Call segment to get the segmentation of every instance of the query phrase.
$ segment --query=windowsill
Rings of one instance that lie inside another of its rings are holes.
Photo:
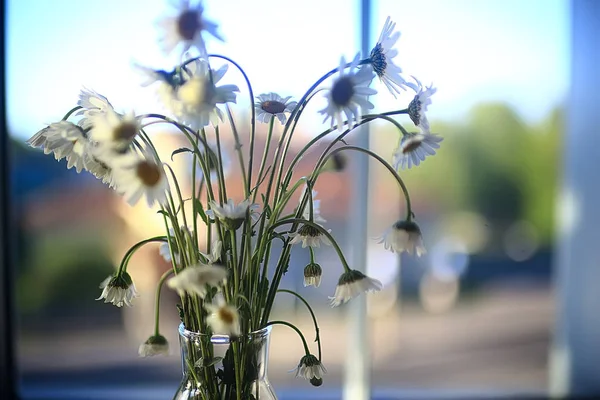
[[[137,399],[152,400],[161,400],[170,399],[176,388],[161,386],[152,387],[123,387],[103,388],[99,387],[81,388],[63,388],[33,387],[21,388],[21,400],[133,400]],[[373,391],[372,400],[401,400],[462,399],[496,399],[503,398],[536,399],[546,397],[546,393],[497,391],[489,390],[448,390],[442,391],[436,390],[378,389]],[[316,400],[335,400],[343,398],[341,389],[333,390],[312,389],[303,390],[276,390],[280,400],[304,400],[308,398]]]

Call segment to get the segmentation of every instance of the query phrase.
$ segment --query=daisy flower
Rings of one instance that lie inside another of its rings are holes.
[[[432,156],[436,154],[436,149],[438,149],[443,138],[437,135],[422,131],[421,133],[410,133],[403,136],[397,149],[394,151],[392,164],[396,170],[400,169],[410,169],[413,165],[418,166],[428,155]]]
[[[255,209],[256,205],[251,206],[249,198],[241,202],[236,206],[232,198],[230,198],[221,208],[215,200],[209,202],[210,209],[206,211],[206,215],[213,219],[219,219],[229,230],[237,230],[242,225],[246,218],[246,214],[251,207]]]
[[[227,304],[221,300],[216,304],[208,303],[204,305],[205,309],[210,313],[206,318],[206,322],[211,328],[215,334],[222,334],[234,337],[237,337],[241,335],[240,323],[239,319],[240,319],[238,311],[235,307]]]
[[[321,266],[317,263],[311,262],[304,269],[304,286],[306,287],[311,285],[315,287],[319,287],[321,282],[322,270]]]
[[[190,124],[193,129],[199,129],[210,124],[217,126],[219,122],[223,120],[223,114],[217,105],[231,102],[236,103],[236,92],[240,92],[236,85],[230,85],[215,86],[224,76],[228,68],[228,64],[222,65],[217,71],[208,68],[207,62],[200,62],[197,70],[195,74],[178,88],[177,93],[177,100],[174,100],[173,110],[177,113],[176,116],[183,122]]]
[[[109,110],[115,110],[106,97],[101,95],[94,91],[83,87],[80,92],[77,104],[83,108],[74,115],[83,115],[83,117],[78,124],[85,130],[92,126],[91,118],[105,113]]]
[[[95,300],[100,300],[104,299],[104,303],[111,303],[118,307],[122,307],[123,305],[132,306],[132,299],[139,296],[138,295],[134,284],[130,276],[127,272],[123,272],[121,275],[117,276],[112,275],[106,278],[99,286],[103,290],[100,297]]]
[[[132,206],[136,204],[145,195],[148,206],[152,207],[154,203],[165,204],[167,200],[167,192],[169,189],[169,184],[162,165],[157,164],[154,158],[147,153],[143,153],[141,156],[135,153],[128,153],[127,155],[115,156],[114,162],[110,163],[113,167],[112,173],[117,191],[123,195],[128,203]]]
[[[413,77],[417,84],[407,83],[416,93],[414,99],[409,103],[408,110],[409,116],[415,125],[419,127],[425,132],[429,132],[429,123],[425,113],[427,111],[427,107],[432,103],[431,97],[438,90],[431,85],[425,88],[424,88],[419,80]]]
[[[320,247],[321,242],[327,245],[331,245],[329,239],[319,230],[313,226],[306,224],[299,228],[297,232],[288,234],[292,239],[290,243],[294,244],[302,242],[302,248],[311,247],[316,248]],[[328,232],[332,232],[329,229]]]
[[[59,161],[66,157],[68,170],[74,167],[79,174],[86,166],[86,161],[89,157],[89,142],[83,131],[79,126],[67,121],[62,121],[51,124],[34,135],[26,142],[32,147],[38,147],[43,149],[45,154],[53,153],[57,161]]]
[[[370,53],[370,63],[375,73],[395,98],[401,93],[399,89],[406,90],[406,82],[400,75],[402,71],[400,67],[394,64],[393,59],[398,54],[398,50],[392,48],[400,37],[400,31],[393,32],[396,25],[388,16],[384,25],[377,43]]]
[[[141,126],[132,111],[124,116],[119,115],[113,109],[109,109],[104,112],[90,117],[92,128],[90,134],[92,140],[98,143],[107,149],[113,149],[122,152],[130,145],[140,130]]]
[[[199,264],[185,268],[174,277],[167,281],[167,286],[179,293],[182,297],[185,293],[197,295],[203,299],[207,293],[207,286],[217,287],[223,283],[227,278],[227,272],[224,267],[214,264]]]
[[[331,118],[331,127],[336,123],[339,131],[343,131],[344,125],[342,113],[346,115],[348,128],[353,127],[355,123],[359,121],[362,114],[363,110],[369,110],[374,107],[372,103],[368,101],[367,96],[378,93],[373,89],[368,87],[372,80],[373,76],[373,72],[370,66],[365,66],[354,72],[358,65],[359,59],[358,53],[346,71],[346,63],[344,57],[341,58],[338,77],[326,94],[328,105],[318,112],[325,115],[324,122]]]
[[[298,103],[294,101],[288,101],[292,98],[290,96],[283,98],[275,93],[272,92],[267,94],[262,94],[256,97],[257,99],[254,105],[256,112],[256,117],[257,121],[266,123],[270,122],[271,118],[277,117],[282,125],[285,125],[287,118],[285,113],[292,113]]]
[[[327,371],[320,361],[312,354],[307,354],[301,358],[300,362],[296,369],[296,377],[302,377],[305,379],[310,381],[313,386],[321,386],[323,377]]]
[[[381,281],[371,278],[356,270],[350,270],[342,274],[337,284],[334,296],[330,298],[332,307],[335,307],[347,302],[353,298],[364,292],[380,291],[382,287]]]
[[[419,257],[427,252],[423,244],[421,232],[417,224],[411,221],[404,220],[400,220],[386,230],[382,237],[378,238],[379,242],[384,244],[385,249],[397,253],[405,251],[410,254],[414,253]]]
[[[112,169],[106,163],[101,160],[101,156],[98,152],[96,147],[92,146],[90,151],[89,156],[86,160],[86,169],[96,177],[109,186],[114,189],[115,185]]]
[[[169,355],[169,346],[168,342],[165,337],[159,334],[152,336],[139,346],[138,353],[140,357],[149,357],[157,355]]]
[[[171,15],[164,17],[158,21],[158,25],[163,31],[160,41],[166,54],[171,53],[181,42],[182,54],[193,46],[199,51],[201,55],[206,55],[206,50],[204,41],[201,32],[206,31],[219,40],[224,41],[217,31],[218,25],[203,17],[204,9],[200,1],[195,7],[190,6],[189,0],[179,0],[172,3],[176,10],[175,15]]]

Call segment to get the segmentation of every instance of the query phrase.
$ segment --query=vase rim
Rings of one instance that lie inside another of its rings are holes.
[[[210,336],[212,338],[220,338],[224,339],[229,340],[229,335],[223,334],[215,334],[209,335],[206,333],[202,333],[189,330],[186,328],[183,322],[179,323],[178,331],[181,336],[190,338],[193,337],[206,337]],[[250,337],[254,337],[267,336],[271,331],[272,327],[270,325],[255,331],[249,333],[246,335]]]

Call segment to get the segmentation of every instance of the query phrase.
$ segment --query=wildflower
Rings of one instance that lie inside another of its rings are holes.
[[[132,299],[139,296],[138,295],[134,284],[130,276],[127,272],[122,272],[120,275],[110,276],[105,279],[99,286],[103,290],[98,300],[104,299],[104,303],[111,303],[118,307],[122,307],[123,305],[132,306]]]
[[[415,78],[416,84],[411,83],[407,83],[416,93],[414,99],[409,103],[408,110],[409,116],[415,125],[419,127],[424,131],[429,133],[429,123],[425,113],[427,110],[428,105],[432,103],[431,97],[438,90],[431,85],[424,89],[420,81]]]
[[[164,336],[159,334],[150,337],[143,343],[139,347],[138,353],[140,357],[148,357],[158,355],[169,355],[169,346],[168,342]]]
[[[347,302],[353,298],[364,292],[372,292],[381,290],[382,286],[381,282],[375,279],[371,278],[356,270],[349,270],[342,274],[339,279],[334,296],[330,298],[332,307],[335,307]]]
[[[92,127],[92,118],[104,114],[109,111],[113,111],[114,109],[112,105],[105,96],[101,95],[94,91],[84,88],[80,90],[78,105],[83,108],[74,115],[83,115],[83,118],[77,123],[82,129],[86,130]]]
[[[229,230],[237,230],[242,225],[246,218],[246,214],[251,207],[249,198],[241,202],[236,207],[232,199],[228,199],[227,203],[222,206],[219,206],[216,201],[209,201],[210,209],[205,213],[212,219],[218,218]],[[256,206],[252,205],[252,209]]]
[[[227,304],[221,300],[216,305],[214,304],[208,303],[204,305],[205,309],[210,313],[206,319],[207,324],[210,326],[214,333],[228,335],[233,337],[237,337],[241,335],[241,332],[239,319],[239,313],[235,307]]]
[[[122,193],[128,203],[133,206],[145,195],[148,206],[152,207],[154,203],[165,204],[167,200],[167,192],[169,189],[167,178],[162,166],[158,164],[149,154],[143,153],[141,156],[134,153],[130,153],[123,156],[119,156],[114,162],[114,167],[112,171],[117,191]]]
[[[330,119],[332,128],[335,120],[339,131],[342,131],[345,125],[343,119],[342,112],[348,118],[347,122],[348,128],[352,128],[355,123],[359,121],[363,110],[369,110],[374,107],[372,103],[368,101],[367,96],[378,93],[373,89],[368,87],[373,77],[373,72],[371,66],[365,66],[354,72],[358,65],[359,59],[358,53],[347,70],[344,57],[341,58],[339,70],[339,75],[326,95],[328,102],[328,106],[318,112],[325,115],[324,122]]]
[[[394,64],[393,59],[399,52],[392,48],[400,37],[400,31],[393,32],[396,25],[388,16],[384,25],[377,43],[370,53],[370,64],[377,75],[395,98],[400,93],[400,89],[406,90],[405,86],[407,85],[406,81],[400,75],[402,71],[400,67]]]
[[[43,149],[45,154],[53,153],[58,162],[66,157],[68,170],[74,167],[79,174],[86,166],[86,161],[89,157],[89,142],[82,128],[68,121],[61,121],[52,124],[33,135],[27,142],[32,147],[38,147]]]
[[[268,123],[272,117],[277,117],[282,125],[285,125],[287,119],[285,113],[292,113],[298,103],[294,101],[290,102],[291,96],[283,98],[275,93],[272,92],[267,94],[262,94],[257,97],[258,101],[255,102],[256,117],[257,121]]]
[[[207,286],[217,287],[223,283],[227,277],[227,272],[224,267],[214,264],[199,264],[185,268],[174,277],[167,281],[167,285],[178,293],[182,297],[185,293],[198,295],[199,297],[204,298],[207,292]]]
[[[398,220],[392,227],[388,228],[381,238],[379,238],[379,243],[383,243],[386,250],[398,253],[405,251],[410,254],[414,253],[419,257],[427,252],[423,244],[421,232],[417,224],[412,221],[404,220]]]
[[[434,134],[423,132],[419,133],[410,133],[403,136],[397,149],[394,151],[392,164],[396,170],[400,169],[410,169],[413,165],[418,166],[428,155],[432,156],[436,154],[436,149],[438,149],[443,138]]]
[[[327,370],[322,364],[313,354],[308,354],[302,357],[296,369],[296,377],[300,376],[307,380],[309,380],[313,386],[321,386],[323,377]]]
[[[86,166],[87,170],[104,183],[113,188],[115,187],[114,176],[113,178],[112,168],[107,165],[106,163],[101,160],[101,152],[102,151],[98,152],[96,147],[92,146],[89,156],[86,160]]]
[[[222,37],[217,32],[218,25],[206,19],[203,15],[204,9],[200,1],[196,7],[191,7],[188,0],[180,0],[175,4],[176,10],[176,15],[167,16],[158,21],[158,25],[164,31],[161,40],[163,51],[167,54],[171,53],[181,42],[183,53],[193,46],[199,51],[201,55],[206,55],[206,50],[204,41],[201,33],[205,31],[209,33],[214,37],[222,41]]]
[[[215,71],[209,68],[206,62],[199,62],[197,70],[194,75],[177,89],[177,99],[172,107],[177,112],[176,116],[183,122],[189,123],[193,129],[199,129],[210,124],[217,126],[219,122],[223,120],[223,112],[218,108],[218,104],[224,104],[229,102],[236,103],[236,92],[240,92],[236,85],[230,85],[215,86],[222,79],[228,68],[227,63]]]
[[[320,247],[321,242],[327,245],[331,244],[328,238],[318,229],[311,225],[305,224],[299,228],[297,232],[288,234],[292,239],[290,243],[294,244],[302,242],[302,247],[305,248],[308,246],[311,247]],[[332,230],[328,230],[329,233]]]
[[[312,285],[319,288],[321,282],[322,270],[321,266],[317,263],[311,262],[304,269],[304,286],[306,287]]]
[[[104,113],[98,114],[90,117],[92,128],[90,134],[92,139],[97,142],[105,148],[115,150],[119,152],[125,151],[132,142],[140,130],[140,125],[132,111],[124,116],[118,115],[113,109],[109,109]]]

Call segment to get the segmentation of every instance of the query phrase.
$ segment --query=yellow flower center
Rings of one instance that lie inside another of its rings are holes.
[[[136,124],[129,122],[123,122],[116,127],[113,132],[113,139],[116,141],[131,141],[136,135],[138,131]]]
[[[263,101],[261,105],[262,110],[263,110],[268,113],[272,114],[276,114],[284,112],[286,107],[285,104],[282,103],[278,101]]]
[[[232,325],[234,321],[234,314],[228,309],[224,307],[220,307],[218,312],[218,316],[221,321],[228,325]]]
[[[180,15],[177,23],[177,27],[179,35],[184,39],[189,41],[193,40],[197,32],[201,30],[202,26],[199,14],[195,11],[187,10]]]
[[[160,180],[161,173],[158,165],[145,161],[141,161],[143,162],[138,163],[136,171],[137,175],[146,187],[154,187]]]

